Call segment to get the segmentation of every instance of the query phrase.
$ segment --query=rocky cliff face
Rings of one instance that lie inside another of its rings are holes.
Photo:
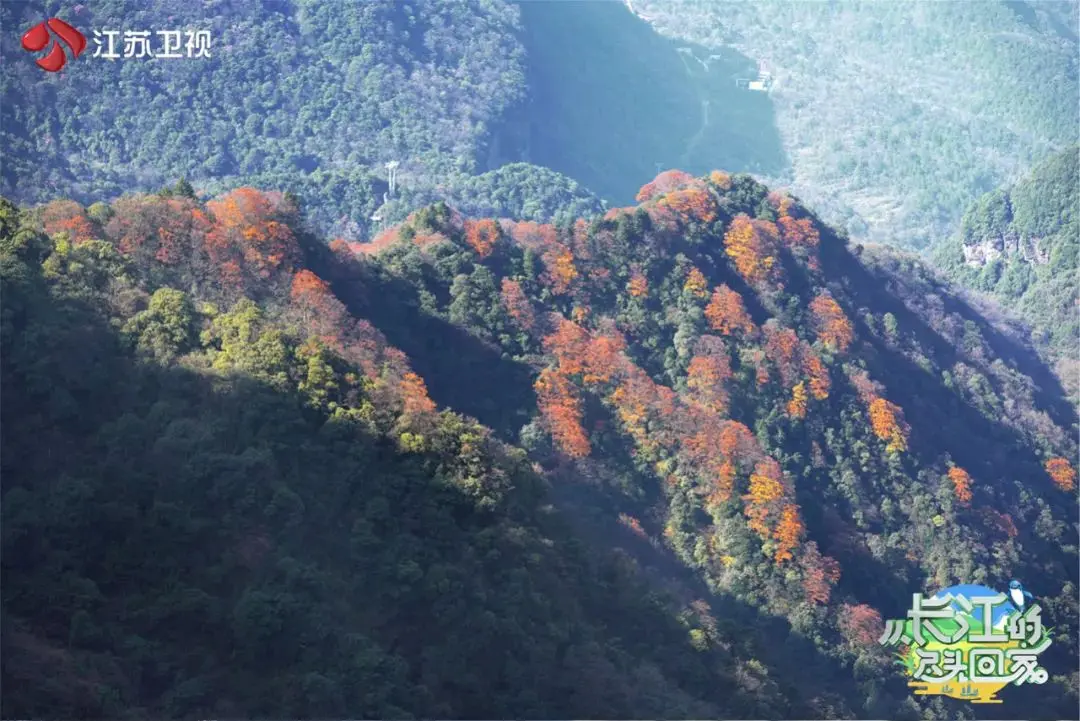
[[[1049,262],[1049,251],[1041,247],[1040,238],[1026,238],[1010,231],[1002,236],[984,238],[974,243],[965,243],[962,247],[964,262],[968,265],[974,267],[981,267],[997,259],[1006,259],[1018,256],[1028,262],[1039,265]]]

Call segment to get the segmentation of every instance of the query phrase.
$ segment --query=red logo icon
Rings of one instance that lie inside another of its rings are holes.
[[[50,42],[50,30],[69,47],[74,59],[78,57],[85,49],[87,44],[86,38],[72,26],[57,18],[51,18],[45,22],[40,23],[29,30],[23,36],[21,42],[23,49],[29,52],[36,52],[44,49]],[[63,68],[66,62],[66,55],[60,42],[54,42],[50,51],[43,57],[35,60],[38,66],[49,72],[57,72]]]

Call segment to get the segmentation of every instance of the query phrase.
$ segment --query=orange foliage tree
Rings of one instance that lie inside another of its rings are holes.
[[[400,390],[403,403],[403,414],[409,416],[426,415],[435,411],[436,406],[429,396],[423,379],[413,371],[404,373],[400,386]]]
[[[766,221],[752,220],[743,213],[733,219],[724,239],[725,252],[732,260],[738,273],[751,285],[757,285],[765,281],[775,280],[780,268],[776,254],[778,232],[775,225]]]
[[[546,267],[546,280],[553,294],[560,295],[568,293],[573,282],[578,277],[578,272],[575,266],[573,252],[567,247],[558,243],[553,247],[548,249],[542,256]]]
[[[561,373],[557,369],[548,368],[542,371],[535,384],[540,412],[545,420],[556,446],[571,458],[583,458],[591,452],[590,442],[582,426],[583,414],[581,399],[575,386]]]
[[[953,484],[956,497],[961,505],[968,506],[972,498],[971,485],[972,480],[970,476],[964,469],[954,466],[948,470],[947,476]]]
[[[643,203],[651,200],[660,195],[692,185],[699,183],[692,175],[680,170],[672,169],[660,173],[655,178],[640,189],[636,197],[637,201]]]
[[[721,190],[730,190],[731,186],[731,179],[729,174],[720,170],[713,170],[709,176],[709,181],[715,186]]]
[[[388,227],[378,232],[368,243],[358,243],[353,246],[357,253],[367,255],[374,255],[397,242],[399,238],[401,227],[401,224]]]
[[[901,452],[907,449],[908,426],[904,421],[900,407],[880,397],[874,399],[869,405],[869,412],[872,429],[876,436],[888,442],[886,449],[889,453]]]
[[[687,372],[687,386],[691,391],[695,400],[711,411],[720,414],[724,413],[727,407],[728,397],[724,385],[725,381],[731,377],[732,373],[726,356],[718,353],[714,353],[707,355],[696,355],[692,357]]]
[[[742,298],[737,292],[722,284],[715,289],[709,302],[704,311],[705,316],[711,328],[725,335],[732,335],[736,330],[746,334],[751,334],[755,331],[755,327],[742,302]]]
[[[820,241],[820,235],[809,218],[795,219],[786,214],[787,207],[783,206],[784,201],[789,208],[791,204],[790,198],[785,198],[781,205],[782,211],[778,221],[781,237],[787,247],[791,249],[795,256],[805,259],[811,269],[818,270],[820,266],[817,251]]]
[[[853,339],[853,333],[852,324],[836,301],[829,295],[823,293],[814,298],[810,305],[815,330],[819,339],[825,346],[843,353],[849,346]]]
[[[735,479],[740,467],[760,460],[763,455],[754,437],[747,427],[736,421],[726,420],[718,422],[714,414],[705,415],[696,413],[692,407],[686,420],[693,430],[680,434],[680,457],[687,466],[696,469],[705,482],[706,505],[717,505],[728,500],[733,492]]]
[[[482,258],[487,257],[492,251],[500,235],[500,229],[495,220],[488,218],[479,220],[464,220],[465,242]]]
[[[703,223],[709,223],[716,219],[718,209],[713,195],[705,189],[694,187],[675,191],[667,194],[659,201],[658,205],[673,212],[682,222],[697,221]]]
[[[296,215],[296,208],[279,193],[264,193],[244,186],[206,204],[215,221],[214,227],[207,237],[207,247],[212,261],[219,263],[230,261],[239,262],[260,277],[267,278],[279,270],[291,270],[299,258],[300,252],[289,223]]]
[[[1054,457],[1047,461],[1044,467],[1046,471],[1057,487],[1066,492],[1071,492],[1076,488],[1077,472],[1068,461],[1067,459],[1060,457]]]
[[[619,522],[637,536],[648,541],[648,536],[638,519],[625,513],[620,513],[618,517]]]
[[[746,502],[745,514],[748,519],[748,526],[757,533],[768,536],[769,532],[768,519],[774,503],[782,499],[786,493],[782,480],[782,472],[778,463],[773,458],[766,458],[757,463],[750,477],[749,492],[743,497]]]
[[[824,400],[828,398],[830,387],[830,378],[827,370],[819,357],[811,351],[803,354],[803,371],[808,378],[811,394],[815,400]]]
[[[775,561],[778,565],[793,558],[793,552],[798,546],[805,529],[800,515],[798,506],[794,504],[786,504],[781,513],[781,517],[774,534],[777,544],[774,556]]]

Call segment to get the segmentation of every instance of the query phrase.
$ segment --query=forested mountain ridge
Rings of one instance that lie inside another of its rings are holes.
[[[307,219],[325,234],[359,240],[379,225],[371,219],[388,199],[383,218],[442,197],[468,210],[494,207],[499,214],[550,221],[554,194],[600,207],[596,197],[570,179],[529,165],[498,175],[482,174],[520,156],[512,147],[500,151],[497,132],[506,114],[527,100],[517,7],[499,0],[339,2],[192,3],[175,0],[99,0],[65,6],[56,12],[91,37],[91,29],[205,29],[211,33],[210,58],[167,60],[132,58],[114,61],[91,57],[93,47],[55,76],[40,72],[11,33],[2,43],[5,71],[0,77],[0,133],[6,153],[0,192],[26,203],[67,196],[85,203],[111,200],[125,192],[153,190],[184,175],[208,196],[244,184],[293,192],[304,200]],[[8,28],[29,27],[43,18],[34,3],[3,3],[0,20]],[[389,194],[386,162],[398,161],[396,191]],[[505,193],[526,194],[509,206]]]
[[[584,549],[545,501],[546,484],[524,457],[470,419],[435,408],[420,377],[368,322],[351,319],[323,281],[303,267],[303,255],[320,252],[297,229],[295,207],[283,196],[240,189],[203,207],[182,184],[177,195],[134,197],[84,213],[74,202],[59,202],[29,216],[0,200],[0,277],[3,294],[3,635],[3,716],[110,718],[277,715],[386,717],[729,716],[809,712],[803,702],[779,695],[746,635],[722,649],[694,648],[687,632],[708,622],[707,604],[682,612],[644,582],[627,559]]]
[[[752,173],[804,196],[830,222],[868,240],[924,249],[956,231],[963,209],[981,194],[1014,180],[1041,159],[1073,142],[1078,101],[1076,5],[1070,2],[843,3],[679,1],[518,3],[501,0],[219,3],[207,6],[171,0],[97,0],[60,5],[56,13],[82,29],[186,27],[211,30],[211,58],[171,61],[82,57],[55,76],[41,73],[11,36],[1,47],[6,71],[0,78],[0,136],[7,151],[0,192],[24,203],[69,197],[87,204],[189,177],[205,198],[240,185],[293,192],[303,199],[308,219],[326,236],[364,240],[419,206],[441,198],[471,217],[495,216],[548,222],[569,201],[576,210],[628,203],[641,179],[673,166],[700,174],[714,167]],[[6,3],[0,9],[5,27],[28,27],[44,18],[33,3]],[[771,75],[768,93],[747,90],[760,64]],[[397,162],[395,190],[390,190],[387,162]]]
[[[833,223],[870,240],[920,249],[953,235],[965,208],[983,193],[1016,180],[1035,163],[1075,142],[1080,86],[1077,67],[1079,17],[1076,2],[1043,1],[933,2],[800,2],[796,0],[766,0],[762,2],[715,2],[711,0],[635,0],[627,3],[638,16],[667,36],[709,49],[732,48],[759,62],[772,77],[768,94],[791,171],[768,176],[789,185]]]
[[[1075,395],[1080,389],[1077,385],[1080,339],[1077,276],[1080,253],[1080,200],[1076,192],[1080,184],[1080,147],[1075,146],[1037,165],[1029,175],[1013,186],[988,193],[973,204],[964,215],[960,232],[934,254],[935,265],[956,281],[976,290],[988,293],[1006,306],[1019,312],[1032,327],[1032,341],[1049,350],[1050,357],[1056,361],[1060,376]]]
[[[917,260],[879,248],[851,247],[797,201],[743,176],[694,177],[672,170],[641,189],[638,206],[561,224],[467,219],[442,203],[419,210],[366,245],[324,244],[302,232],[291,199],[245,188],[201,204],[187,187],[86,208],[61,200],[27,213],[3,206],[3,294],[4,646],[5,715],[232,714],[530,717],[573,716],[943,718],[997,711],[913,697],[876,641],[884,618],[902,616],[912,593],[960,582],[1003,583],[1016,576],[1037,594],[1056,641],[1044,658],[1051,684],[1009,689],[1003,715],[1020,703],[1031,717],[1058,718],[1076,706],[1076,414],[1039,358],[955,297]],[[680,627],[670,607],[651,595],[642,577],[667,584],[685,605]],[[63,663],[62,683],[49,683],[47,659]],[[595,555],[612,545],[625,549],[613,565]]]

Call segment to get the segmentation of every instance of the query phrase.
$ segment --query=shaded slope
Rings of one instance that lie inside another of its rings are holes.
[[[325,256],[326,248],[278,226],[296,215],[285,200],[245,189],[203,207],[183,195],[133,197],[115,207],[102,241],[79,237],[92,220],[77,214],[50,239],[6,201],[0,202],[0,269],[4,294],[2,381],[4,715],[41,718],[248,715],[518,718],[752,716],[808,712],[797,697],[780,696],[760,663],[740,672],[759,642],[737,637],[725,648],[694,648],[688,626],[625,559],[587,551],[546,503],[546,485],[521,452],[496,441],[487,429],[451,412],[438,413],[405,358],[364,322],[349,318],[321,281],[301,264]],[[208,259],[244,243],[243,273]],[[286,265],[273,267],[262,253],[275,238]],[[176,239],[192,252],[178,260],[168,253]],[[161,226],[143,237],[137,230],[149,215]],[[232,272],[234,285],[204,282]],[[182,238],[166,231],[190,223]]]
[[[427,310],[534,368],[540,413],[520,432],[521,444],[565,481],[558,497],[595,531],[621,520],[632,532],[664,548],[711,588],[721,609],[730,597],[781,617],[840,665],[824,673],[851,708],[879,717],[910,713],[900,700],[885,701],[882,679],[889,678],[874,645],[859,641],[845,621],[855,608],[902,617],[914,590],[932,591],[958,581],[1005,585],[1011,577],[1037,579],[1046,608],[1062,634],[1045,661],[1058,681],[1051,687],[1016,688],[1013,701],[1049,718],[1074,705],[1076,603],[1075,476],[1053,476],[1051,458],[1075,459],[1076,414],[1053,375],[1028,347],[949,292],[920,261],[879,248],[852,247],[799,204],[743,176],[697,179],[672,171],[642,189],[643,208],[612,211],[602,220],[559,228],[534,224],[463,221],[446,208],[428,209],[399,229],[401,241],[380,247],[374,263],[412,284],[427,300]],[[475,383],[475,394],[502,395],[483,375],[457,375],[453,384]],[[815,713],[828,717],[829,693],[810,693]],[[937,699],[924,710],[940,718],[959,710]],[[431,378],[452,367],[443,360],[429,368]],[[732,295],[748,312],[743,320],[733,314]],[[681,575],[654,559],[668,579]],[[387,320],[407,336],[409,323]],[[846,664],[862,669],[853,680]]]

